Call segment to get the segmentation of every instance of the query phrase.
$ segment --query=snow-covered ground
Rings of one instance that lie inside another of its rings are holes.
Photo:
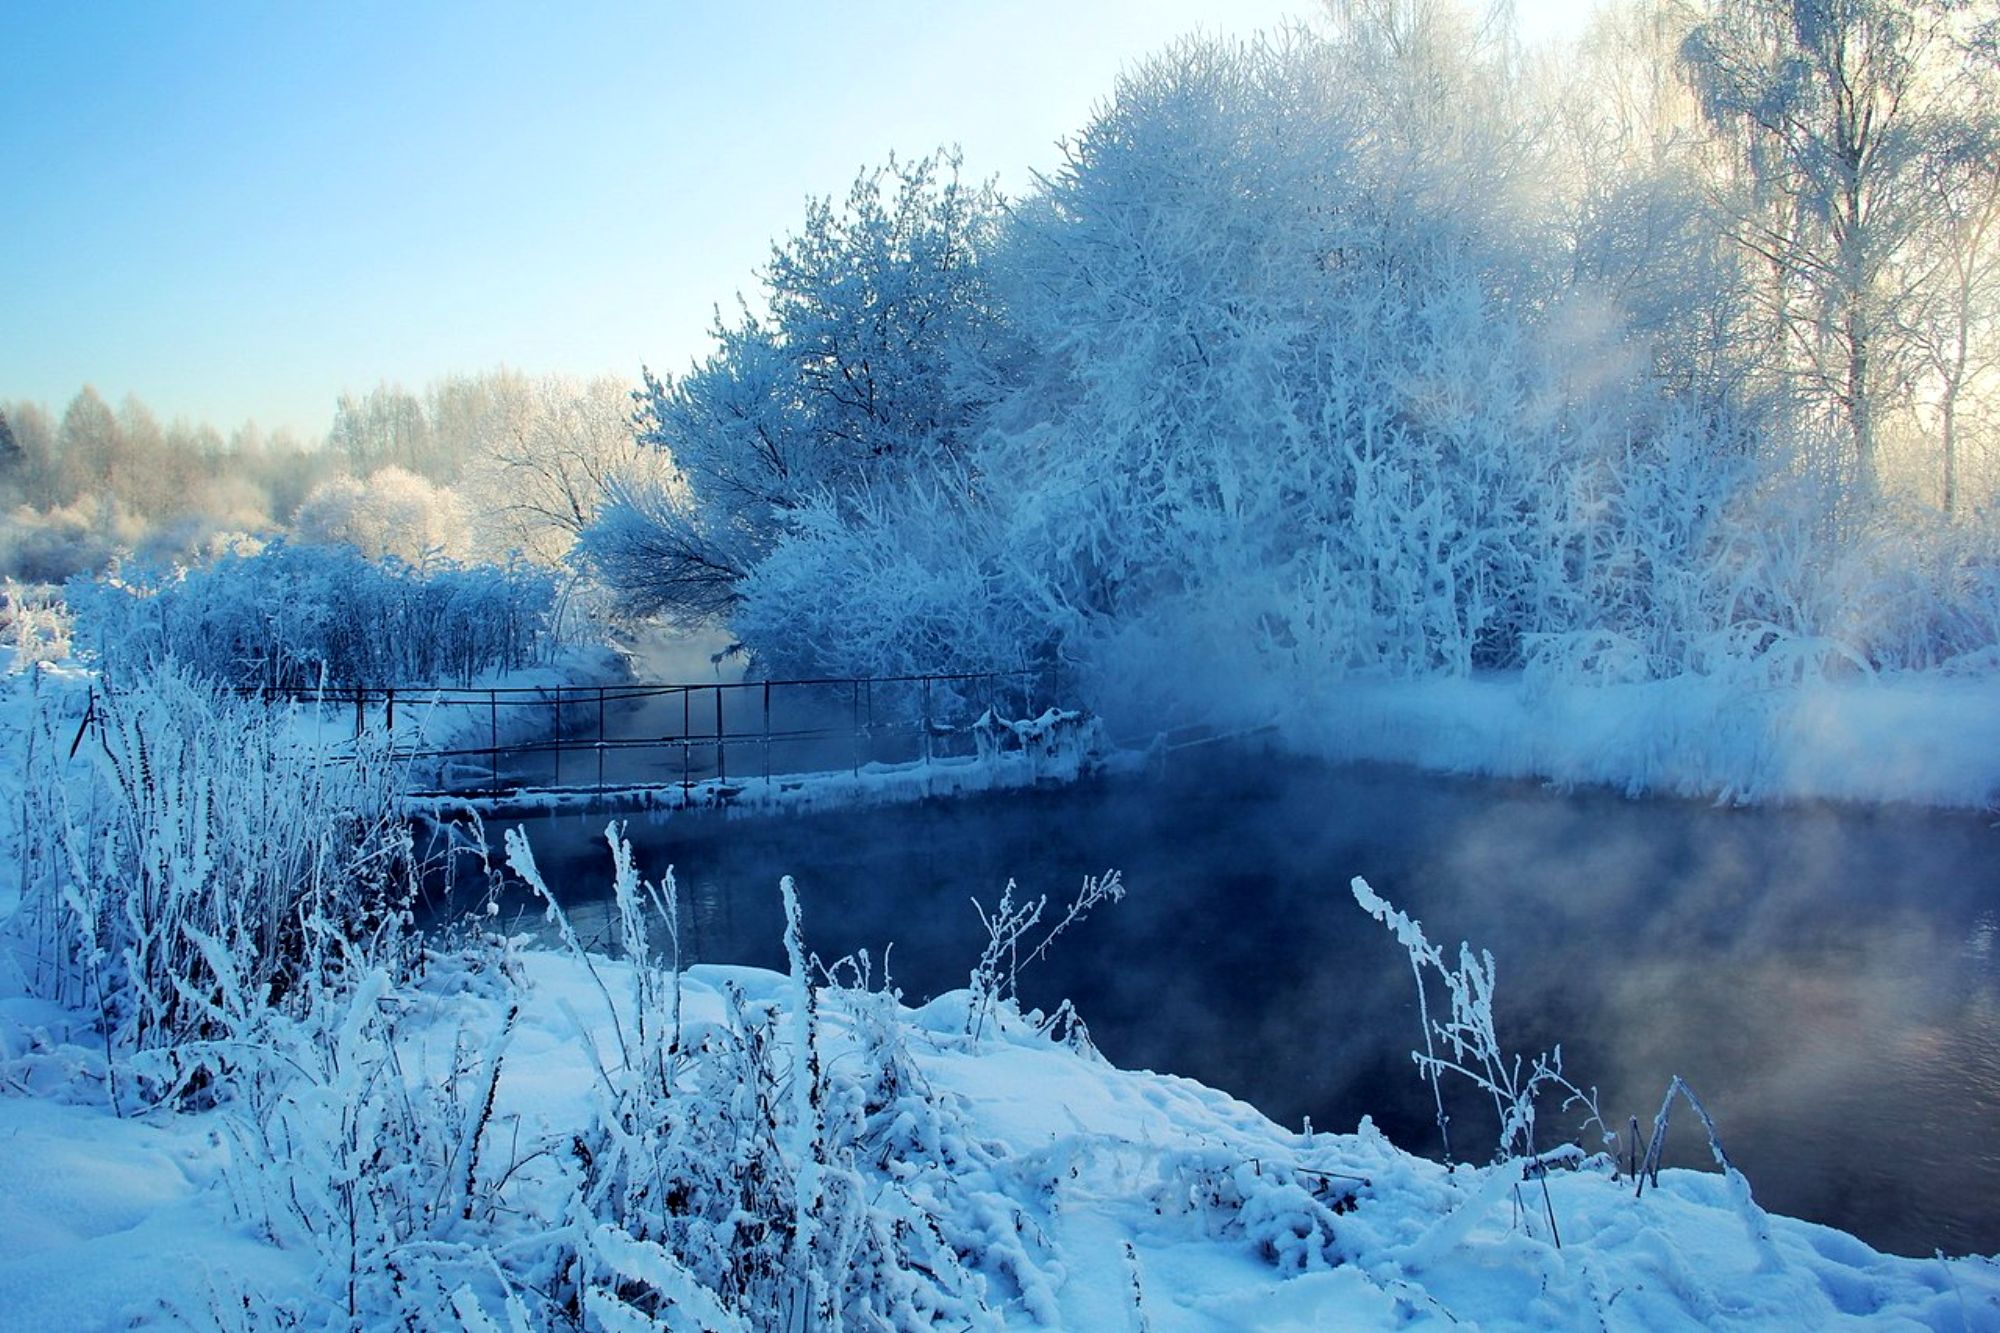
[[[1520,1165],[1451,1171],[1397,1151],[1366,1123],[1342,1133],[1288,1131],[1232,1098],[1183,1079],[1111,1068],[1013,1016],[969,1038],[966,991],[896,1014],[910,1067],[947,1142],[867,1163],[875,1190],[955,1160],[965,1173],[949,1235],[999,1228],[991,1256],[966,1256],[1005,1327],[1172,1329],[1832,1327],[1850,1323],[1927,1329],[2000,1329],[2000,1267],[1989,1259],[1915,1260],[1883,1256],[1838,1231],[1764,1214],[1730,1195],[1720,1175],[1669,1170],[1642,1197],[1602,1159],[1524,1182]],[[103,1055],[66,1016],[16,999],[0,1010],[1,1118],[8,1187],[0,1205],[0,1328],[226,1327],[246,1299],[263,1316],[289,1310],[337,1326],[320,1253],[261,1239],[243,1213],[235,1169],[284,1177],[285,1162],[241,1162],[241,1141],[220,1111],[112,1117],[97,1094]],[[537,1228],[560,1229],[577,1170],[565,1147],[599,1109],[591,1051],[614,1050],[613,1003],[632,1033],[630,968],[536,951],[518,955],[522,985],[487,1135],[490,1173],[517,1166],[504,1192],[515,1215],[496,1234],[518,1248]],[[480,994],[446,969],[435,986],[400,1002],[423,1019],[404,1028],[405,1075],[437,1081],[502,1028],[506,998]],[[702,966],[684,974],[683,1021],[690,1035],[725,1025],[728,987],[751,1008],[785,1003],[790,981],[775,973]],[[856,995],[822,991],[823,1068],[860,1079]],[[467,1279],[466,1289],[498,1327],[507,1318],[498,1281]]]

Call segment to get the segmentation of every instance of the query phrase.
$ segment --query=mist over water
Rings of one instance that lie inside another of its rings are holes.
[[[1281,1123],[1346,1131],[1367,1114],[1404,1148],[1441,1152],[1430,1092],[1408,1059],[1421,1037],[1410,966],[1391,936],[1357,908],[1346,885],[1356,873],[1423,921],[1433,941],[1490,949],[1497,963],[1496,1013],[1502,1045],[1529,1056],[1560,1043],[1570,1078],[1601,1090],[1600,1108],[1618,1130],[1635,1114],[1648,1129],[1670,1075],[1685,1076],[1715,1116],[1725,1145],[1768,1208],[1841,1227],[1901,1254],[2000,1251],[2000,833],[1986,817],[1873,807],[1722,808],[1211,749],[1186,752],[1154,774],[961,801],[782,818],[679,816],[627,828],[648,878],[674,865],[685,912],[683,947],[695,960],[783,966],[777,878],[788,872],[800,883],[809,946],[827,960],[865,947],[912,1003],[964,984],[984,937],[969,899],[993,905],[1009,878],[1058,907],[1088,874],[1121,869],[1130,894],[1073,930],[1020,979],[1026,1007],[1073,1001],[1114,1064],[1186,1075],[1244,1098]],[[610,942],[604,818],[564,816],[529,823],[537,858],[585,937]],[[1455,1156],[1484,1162],[1498,1133],[1493,1108],[1458,1088],[1448,1105]],[[1668,1162],[1709,1165],[1698,1124],[1677,1107]],[[1598,1141],[1548,1099],[1541,1138]]]

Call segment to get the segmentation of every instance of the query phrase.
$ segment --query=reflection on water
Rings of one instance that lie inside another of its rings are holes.
[[[1439,1150],[1429,1095],[1408,1060],[1418,1021],[1409,967],[1390,937],[1355,906],[1345,885],[1355,873],[1424,921],[1434,939],[1490,948],[1498,964],[1497,1015],[1503,1043],[1530,1053],[1560,1042],[1571,1078],[1599,1088],[1606,1119],[1649,1123],[1670,1075],[1682,1074],[1702,1097],[1766,1207],[1840,1226],[1899,1253],[2000,1251],[2000,950],[1995,949],[1999,835],[1984,817],[1828,807],[1747,811],[1428,776],[1380,766],[1338,766],[1209,752],[1158,775],[949,803],[758,821],[689,815],[628,830],[648,875],[674,865],[684,901],[684,947],[694,958],[782,966],[777,877],[791,872],[801,885],[809,944],[825,958],[893,942],[892,974],[911,1002],[964,983],[982,939],[970,897],[991,904],[1011,876],[1027,893],[1067,897],[1087,874],[1120,868],[1131,894],[1079,927],[1021,979],[1025,1001],[1048,1008],[1071,997],[1114,1063],[1184,1074],[1241,1096],[1281,1122],[1347,1130],[1365,1113],[1406,1148]],[[530,828],[544,873],[570,899],[579,932],[602,934],[610,868],[598,821],[565,816]],[[1482,1157],[1497,1133],[1491,1106],[1461,1095],[1450,1109],[1459,1155]],[[1668,1160],[1703,1166],[1706,1148],[1683,1114],[1673,1128]]]

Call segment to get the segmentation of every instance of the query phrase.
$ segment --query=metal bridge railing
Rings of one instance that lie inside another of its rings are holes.
[[[499,795],[531,788],[603,791],[763,776],[862,768],[870,763],[924,761],[973,751],[973,724],[989,709],[1001,716],[1032,717],[1056,703],[1056,679],[1049,669],[664,684],[488,687],[369,686],[290,691],[246,688],[242,694],[323,709],[351,710],[356,737],[383,728],[397,757],[433,768],[434,788],[425,795]],[[435,745],[398,736],[399,713],[404,732],[448,737]]]

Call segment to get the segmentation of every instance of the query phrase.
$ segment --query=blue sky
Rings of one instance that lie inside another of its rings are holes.
[[[0,0],[8,57],[0,102],[0,399],[38,399],[57,411],[87,381],[115,401],[134,392],[157,411],[231,426],[247,418],[317,436],[341,390],[491,368],[637,375],[641,363],[678,371],[702,351],[712,309],[749,285],[773,238],[796,224],[808,196],[843,192],[861,166],[958,142],[970,172],[1017,188],[1056,160],[1055,139],[1080,127],[1120,69],[1190,29],[1246,33],[1311,9],[1295,0],[1044,0],[923,5],[870,0],[725,4],[289,3],[45,4]]]

